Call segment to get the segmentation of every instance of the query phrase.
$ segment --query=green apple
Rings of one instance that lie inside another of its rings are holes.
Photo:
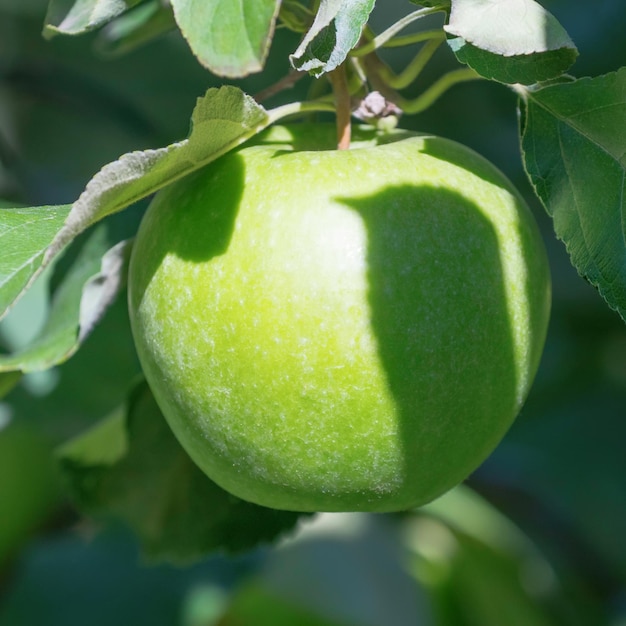
[[[213,481],[240,498],[273,508],[304,511],[401,511],[430,501],[467,477],[497,445],[522,407],[540,360],[549,316],[550,280],[545,250],[534,219],[512,184],[490,163],[467,148],[445,139],[402,132],[356,131],[351,150],[334,150],[334,127],[323,125],[275,127],[254,142],[161,191],[148,209],[135,242],[129,274],[129,306],[135,342],[148,381],[174,433],[195,462]]]

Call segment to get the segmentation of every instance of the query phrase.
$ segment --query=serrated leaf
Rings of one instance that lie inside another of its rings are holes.
[[[281,0],[239,0],[235,3],[231,0],[171,0],[176,20],[182,33],[187,40],[192,51],[201,63],[217,75],[235,78],[261,71],[268,53]]]
[[[45,251],[61,228],[70,210],[70,205],[48,206],[29,208],[0,208],[0,265],[0,319],[7,313],[10,306],[29,283],[42,264]]]
[[[97,430],[93,430],[61,449],[61,463],[78,505],[91,514],[122,519],[135,530],[147,555],[153,559],[186,562],[217,550],[240,551],[249,549],[262,542],[268,542],[294,527],[301,514],[263,508],[238,499],[219,488],[200,471],[180,446],[167,425],[147,385],[141,382],[130,396],[126,420],[114,418]]]
[[[573,264],[584,277],[597,288],[608,304],[626,319],[626,67],[617,72],[594,78],[586,78],[527,91],[522,136],[522,148],[526,170],[537,194],[552,217],[556,234],[565,243]]]
[[[448,42],[458,59],[486,78],[510,84],[516,83],[531,84],[557,77],[572,65],[578,54],[574,44],[565,30],[551,14],[533,0],[453,0],[449,22],[444,28],[451,37]]]
[[[107,252],[110,244],[105,227],[99,227],[85,244],[79,256],[66,275],[54,295],[48,320],[36,339],[27,347],[11,355],[0,355],[0,372],[5,371],[17,370],[28,372],[47,369],[68,359],[86,338],[109,306],[115,299],[125,277],[126,242],[119,243]]]
[[[44,36],[48,38],[59,34],[72,35],[84,34],[105,24],[135,5],[139,4],[143,0],[50,0],[44,26]]]
[[[243,142],[267,126],[270,120],[265,109],[236,87],[226,86],[219,88],[211,88],[197,103],[192,116],[192,126],[189,138],[160,149],[127,153],[114,162],[107,164],[88,183],[85,190],[73,205],[65,223],[45,253],[44,264],[55,257],[66,244],[92,224],[109,215],[121,210],[172,182],[207,164]]]
[[[349,52],[355,47],[359,40],[363,29],[375,4],[375,0],[322,0],[314,21],[311,27],[298,48],[290,57],[290,61],[295,69],[308,72],[317,77],[334,69],[344,62]]]

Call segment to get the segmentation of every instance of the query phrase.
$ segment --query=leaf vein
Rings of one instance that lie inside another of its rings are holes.
[[[610,157],[618,162],[620,160],[604,146],[600,143],[592,138],[585,130],[578,125],[572,123],[572,117],[559,114],[556,110],[541,102],[541,100],[533,99],[535,103],[563,124],[570,127],[590,143],[597,147]]]

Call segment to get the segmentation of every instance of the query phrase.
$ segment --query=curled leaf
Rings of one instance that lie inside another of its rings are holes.
[[[139,4],[143,0],[51,0],[47,12],[44,29],[44,36],[49,38],[59,34],[72,35],[84,34],[105,24],[135,5]]]
[[[333,70],[344,62],[350,50],[355,47],[359,40],[364,27],[374,6],[374,0],[322,0],[313,24],[296,51],[290,57],[290,61],[295,69],[309,72],[317,77]]]

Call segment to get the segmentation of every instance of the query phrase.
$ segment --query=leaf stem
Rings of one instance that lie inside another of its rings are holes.
[[[419,96],[413,100],[407,100],[403,99],[397,103],[403,111],[408,114],[414,114],[421,113],[429,107],[444,93],[453,86],[459,83],[483,78],[471,68],[464,68],[452,71],[444,75],[431,85]]]
[[[440,29],[433,29],[435,30],[424,31],[396,37],[386,42],[382,47],[389,48],[402,47],[419,43],[433,39],[445,39],[445,33]]]
[[[329,77],[331,81],[335,98],[336,112],[337,138],[338,139],[337,146],[338,150],[346,150],[350,148],[351,132],[351,100],[345,65],[341,64],[338,68],[329,73]]]
[[[445,39],[442,32],[441,37],[427,41],[403,71],[396,75],[389,71],[385,71],[383,76],[391,87],[395,89],[403,89],[416,80],[436,51]],[[387,70],[387,66],[382,66]]]
[[[319,100],[315,101],[295,102],[286,104],[267,111],[268,121],[264,126],[268,126],[286,117],[300,114],[316,112],[335,112],[335,107],[331,102]]]

